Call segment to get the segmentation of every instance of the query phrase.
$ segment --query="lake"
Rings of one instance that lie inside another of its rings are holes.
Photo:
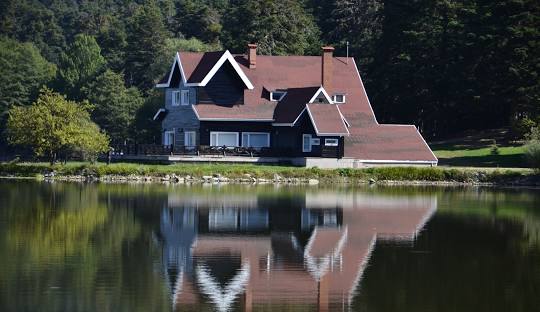
[[[447,187],[313,187],[229,185],[87,184],[0,180],[0,311],[476,311],[540,311],[540,194],[537,190]]]

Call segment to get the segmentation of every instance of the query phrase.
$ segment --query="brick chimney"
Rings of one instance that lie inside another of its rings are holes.
[[[322,47],[323,52],[322,57],[322,69],[321,71],[322,77],[321,81],[322,85],[327,92],[330,93],[332,92],[332,86],[333,64],[333,54],[334,48],[329,46],[324,46],[326,47]]]
[[[251,69],[255,69],[256,67],[256,54],[257,44],[251,43],[249,44],[248,45],[248,58],[249,68]]]

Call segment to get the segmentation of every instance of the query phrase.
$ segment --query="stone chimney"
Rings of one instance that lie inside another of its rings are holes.
[[[330,94],[332,91],[332,87],[333,65],[333,54],[334,48],[329,46],[324,46],[326,47],[322,47],[323,52],[322,57],[322,68],[321,73],[322,77],[321,81],[322,85],[326,91]]]
[[[256,54],[257,44],[251,43],[249,44],[248,45],[248,58],[249,68],[251,69],[255,69],[256,67]]]

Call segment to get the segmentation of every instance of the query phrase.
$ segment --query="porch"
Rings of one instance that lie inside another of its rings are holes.
[[[181,162],[202,163],[208,162],[225,163],[245,163],[276,164],[312,167],[328,168],[345,167],[353,167],[354,160],[350,159],[343,159],[316,157],[301,157],[297,152],[292,149],[284,148],[260,148],[244,147],[222,146],[181,146],[150,144],[129,144],[125,145],[114,145],[111,154],[111,160],[118,161],[152,162],[169,163]]]

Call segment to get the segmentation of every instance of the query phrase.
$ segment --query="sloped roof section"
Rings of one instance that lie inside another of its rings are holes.
[[[304,110],[306,105],[320,87],[315,87],[293,88],[288,89],[286,94],[277,104],[274,113],[274,122],[284,124],[292,124]]]
[[[349,135],[349,132],[343,116],[340,111],[339,106],[334,104],[307,104],[306,109],[316,131],[318,136],[342,136]]]
[[[221,106],[209,104],[198,104],[192,106],[199,120],[204,121],[263,121],[272,122],[276,103],[267,103],[259,106],[251,105]]]
[[[345,157],[349,157],[364,160],[418,162],[437,162],[437,159],[428,146],[421,135],[417,130],[415,126],[409,125],[383,125],[382,124],[369,127],[351,127],[351,135],[345,139]]]

